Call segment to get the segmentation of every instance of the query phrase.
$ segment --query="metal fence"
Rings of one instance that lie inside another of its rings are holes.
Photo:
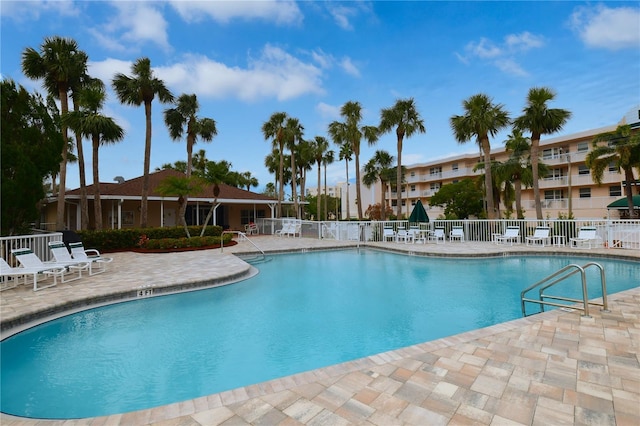
[[[581,227],[595,227],[597,236],[596,245],[614,248],[635,249],[640,249],[640,220],[613,220],[599,219],[577,220],[533,220],[529,219],[519,220],[434,220],[428,223],[418,224],[420,230],[427,231],[433,231],[437,228],[442,228],[448,238],[453,227],[462,227],[465,241],[491,242],[496,235],[503,235],[509,226],[516,226],[520,228],[519,241],[524,242],[526,237],[534,234],[536,227],[550,227],[550,236],[556,244],[569,244],[571,238],[577,238]],[[382,241],[384,229],[390,227],[396,231],[403,228],[410,229],[411,224],[406,220],[394,221],[307,221],[287,218],[280,219],[259,219],[257,222],[260,234],[277,235],[284,221],[296,221],[300,225],[301,233],[295,237],[332,239],[346,241]]]
[[[24,248],[29,248],[43,261],[48,261],[52,260],[51,254],[48,245],[49,242],[56,241],[63,241],[63,234],[59,232],[55,232],[53,233],[40,233],[31,235],[27,235],[0,237],[0,255],[12,266],[18,266],[14,257],[11,253],[11,249]]]

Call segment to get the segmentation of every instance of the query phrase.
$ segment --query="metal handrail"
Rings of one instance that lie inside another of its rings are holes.
[[[262,255],[264,260],[266,259],[266,255],[263,250],[258,247],[246,234],[246,233],[239,231],[223,231],[221,235],[221,253],[223,253],[224,242],[223,238],[224,234],[236,234],[243,239],[245,239],[251,243]]]
[[[582,303],[584,307],[576,306],[570,306],[573,308],[584,310],[583,316],[589,317],[589,304],[598,306],[602,306],[602,311],[608,311],[606,285],[606,281],[604,269],[600,264],[594,262],[590,262],[582,266],[575,264],[568,265],[530,286],[521,292],[521,307],[523,316],[526,316],[525,302],[537,303],[541,306],[541,310],[544,311],[544,305],[559,307],[569,307],[569,305],[551,302],[543,299],[550,299],[576,303]],[[556,284],[563,281],[576,273],[581,273],[582,290],[583,296],[581,300],[566,297],[550,295],[546,295],[542,292]],[[589,302],[585,269],[591,266],[594,266],[600,269],[600,274],[603,303],[593,302]],[[539,289],[539,299],[530,299],[525,297],[526,293],[540,286],[544,286]],[[550,282],[549,281],[557,277],[558,278]]]

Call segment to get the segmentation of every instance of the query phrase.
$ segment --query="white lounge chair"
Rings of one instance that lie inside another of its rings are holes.
[[[27,278],[30,274],[23,268],[16,268],[12,267],[6,262],[4,258],[0,258],[0,290],[5,290],[13,288],[20,284],[20,278],[24,278],[24,283],[27,284]],[[36,274],[38,273],[34,272]]]
[[[281,237],[284,235],[289,235],[291,231],[293,224],[292,222],[283,222],[282,227],[281,229],[275,231],[275,234]]]
[[[293,222],[286,233],[287,236],[295,237],[297,236],[301,236],[301,223],[299,222]]]
[[[436,228],[433,232],[429,234],[429,241],[435,241],[437,245],[440,241],[445,242],[445,232],[444,228]]]
[[[112,262],[113,258],[102,256],[97,249],[85,249],[82,242],[73,242],[69,244],[72,258],[77,261],[88,262],[89,266],[89,275],[95,275],[106,271],[106,264]]]
[[[550,229],[549,227],[544,227],[540,226],[535,228],[534,235],[525,237],[527,247],[530,245],[535,245],[539,243],[544,247],[546,242],[547,246],[551,244]]]
[[[383,241],[389,241],[390,238],[392,241],[396,239],[396,233],[392,227],[384,227],[383,230]]]
[[[519,236],[520,230],[519,226],[508,226],[503,235],[499,235],[495,236],[495,240],[496,244],[506,244],[508,241],[512,246],[514,242],[518,242],[520,237]]]
[[[36,291],[57,285],[57,278],[60,277],[62,282],[72,281],[75,279],[80,278],[80,272],[78,273],[79,277],[64,281],[68,270],[67,265],[60,265],[50,262],[46,263],[41,261],[39,257],[29,248],[20,248],[18,249],[12,249],[11,251],[23,268],[13,268],[16,269],[24,269],[25,273],[33,276],[33,290]],[[38,286],[38,276],[41,274],[47,277],[53,277],[53,283],[46,286]]]
[[[457,240],[463,243],[465,239],[464,235],[464,231],[462,226],[453,226],[449,236],[450,241],[454,241]]]
[[[591,248],[593,243],[595,245],[598,239],[596,233],[596,227],[590,226],[580,227],[578,237],[570,238],[570,247],[581,248]]]
[[[54,258],[54,262],[59,265],[64,265],[68,267],[78,271],[80,276],[83,270],[89,270],[90,263],[87,261],[82,261],[78,259],[74,259],[68,250],[64,242],[60,241],[52,241],[48,243],[48,245]]]

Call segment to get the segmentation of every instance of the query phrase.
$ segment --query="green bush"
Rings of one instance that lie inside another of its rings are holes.
[[[216,246],[220,246],[221,242],[221,237],[207,236],[201,237],[197,236],[190,238],[172,238],[150,239],[145,242],[141,247],[147,249],[164,249],[187,248],[194,248]],[[226,234],[224,237],[224,242],[227,243],[232,239],[232,234]]]
[[[94,248],[102,252],[125,250],[141,247],[141,242],[171,238],[187,240],[183,227],[160,227],[158,228],[140,228],[114,229],[98,231],[77,231],[84,244],[85,248]],[[204,237],[219,237],[222,233],[222,227],[218,226],[207,226]],[[202,228],[199,226],[189,226],[189,232],[193,237],[190,239],[198,238]],[[229,240],[231,239],[231,235],[229,235]]]

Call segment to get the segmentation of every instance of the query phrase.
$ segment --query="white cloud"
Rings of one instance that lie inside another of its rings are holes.
[[[256,19],[272,21],[278,24],[291,25],[298,25],[302,23],[303,19],[303,15],[295,2],[274,0],[252,1],[185,1],[176,0],[169,2],[172,6],[180,15],[185,21],[192,22],[202,21],[206,15],[218,23],[227,23],[234,19],[239,19],[252,20]]]
[[[509,58],[502,58],[494,61],[495,66],[507,74],[514,75],[523,76],[527,76],[528,74],[520,65],[513,60]]]
[[[337,120],[340,116],[340,111],[341,107],[327,104],[323,102],[321,102],[316,105],[315,109],[323,119],[327,119],[332,121]]]
[[[356,77],[360,77],[360,72],[356,65],[352,62],[350,58],[346,57],[345,56],[340,63],[341,68],[348,74],[349,74]]]
[[[28,20],[35,20],[39,19],[41,15],[46,14],[48,15],[55,14],[63,16],[79,16],[79,10],[72,0],[49,0],[37,1],[3,1],[0,10],[0,16],[5,17],[9,17],[17,21],[22,22]]]
[[[595,7],[578,7],[571,16],[569,24],[587,46],[615,50],[627,48],[632,48],[637,50],[640,45],[640,8],[627,7],[611,8],[602,5]]]
[[[352,30],[353,28],[350,22],[350,18],[357,15],[357,9],[352,7],[348,7],[342,4],[338,5],[333,4],[329,2],[327,4],[327,8],[329,12],[333,18],[336,24],[341,28],[347,30]]]
[[[121,2],[115,1],[111,3],[118,11],[118,14],[112,18],[106,28],[116,32],[122,31],[120,36],[123,41],[136,44],[150,43],[154,43],[165,49],[170,47],[168,42],[167,29],[168,25],[161,12],[159,11],[148,2]]]
[[[487,59],[494,58],[503,54],[503,51],[499,47],[495,46],[492,42],[485,38],[481,38],[479,42],[471,42],[466,46],[466,50],[471,53],[471,54],[480,58]]]
[[[510,34],[505,37],[505,43],[511,50],[520,51],[524,51],[528,50],[532,48],[538,48],[544,46],[544,40],[541,36],[537,36],[525,31],[520,34]]]
[[[277,47],[267,45],[257,58],[250,58],[247,68],[232,67],[199,55],[188,55],[183,62],[163,67],[154,67],[155,74],[177,93],[198,93],[198,96],[216,98],[236,98],[246,101],[254,101],[264,98],[275,98],[279,100],[286,100],[312,93],[323,94],[321,69],[311,63],[306,63]]]

